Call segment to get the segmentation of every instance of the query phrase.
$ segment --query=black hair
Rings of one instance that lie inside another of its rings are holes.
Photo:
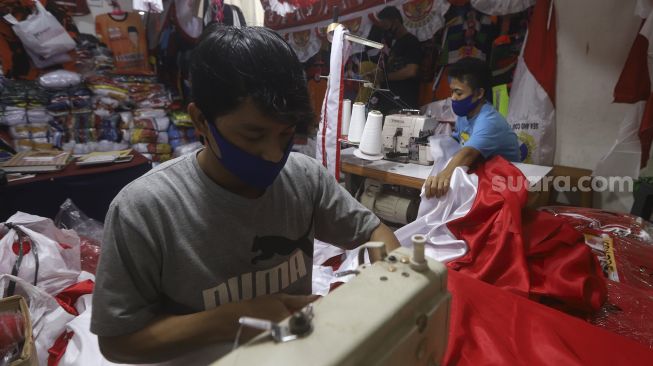
[[[392,6],[388,6],[384,8],[377,14],[378,19],[381,20],[399,20],[403,25],[403,19],[400,12],[396,7]]]
[[[448,73],[449,77],[457,79],[469,85],[473,90],[484,89],[486,95],[490,90],[491,76],[491,72],[486,62],[477,58],[469,57],[461,59],[449,67]]]
[[[248,96],[263,113],[282,123],[296,124],[300,132],[315,121],[303,68],[292,48],[277,33],[262,27],[232,27],[214,23],[206,28],[192,54],[190,66],[191,97],[206,119],[210,122],[235,110]]]
[[[136,27],[134,26],[129,26],[127,30],[128,30],[128,34],[129,32],[133,32],[138,33],[138,31]]]

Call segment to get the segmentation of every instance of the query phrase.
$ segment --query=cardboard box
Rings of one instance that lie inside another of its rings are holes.
[[[17,311],[21,313],[23,317],[25,339],[21,354],[19,358],[11,363],[10,366],[38,366],[38,359],[36,354],[32,332],[32,328],[29,310],[27,303],[23,297],[18,295],[14,295],[6,298],[0,299],[0,312],[9,311]]]

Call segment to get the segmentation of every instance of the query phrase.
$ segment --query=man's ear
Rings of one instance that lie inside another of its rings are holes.
[[[193,124],[196,130],[197,131],[204,136],[209,136],[209,131],[208,122],[202,113],[194,102],[190,102],[187,108],[188,113],[190,116]]]
[[[479,99],[479,100],[485,97],[485,88],[479,88],[478,90],[477,88],[476,95],[477,99]]]

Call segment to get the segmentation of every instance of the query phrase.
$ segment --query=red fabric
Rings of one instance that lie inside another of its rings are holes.
[[[638,33],[632,46],[625,64],[614,90],[614,103],[635,103],[649,99],[651,92],[651,88],[647,61],[648,57],[647,53],[649,43],[646,37]]]
[[[469,213],[463,217],[448,223],[448,227],[455,237],[465,241],[470,249],[466,255],[447,264],[450,268],[517,294],[543,301],[568,311],[585,312],[599,309],[606,296],[606,285],[596,258],[584,243],[583,237],[562,219],[545,212],[522,211],[527,199],[527,180],[518,169],[504,159],[497,156],[479,166],[475,172],[478,176],[479,182],[477,197]]]
[[[452,295],[448,344],[444,365],[452,366],[479,365],[634,365],[650,365],[653,358],[653,352],[642,345],[629,339],[609,332],[555,310],[453,271],[449,271],[448,288]]]
[[[0,312],[0,355],[3,355],[17,347],[24,342],[24,332],[25,326],[22,314],[16,311],[7,310],[7,311]]]
[[[75,284],[68,287],[61,292],[55,296],[56,301],[69,313],[78,317],[79,313],[74,305],[80,296],[93,293],[94,283],[92,280],[86,280]]]
[[[68,332],[64,331],[55,341],[52,347],[48,351],[48,366],[57,366],[65,353],[69,340],[73,337],[74,333],[73,331]]]
[[[651,146],[653,139],[653,94],[650,94],[649,98],[648,98],[638,133],[641,145],[641,169],[645,168],[647,164],[649,158]]]
[[[546,92],[554,107],[555,103],[556,57],[557,48],[556,35],[555,6],[552,10],[550,22],[549,21],[549,12],[552,0],[538,0],[535,5],[533,13],[529,24],[527,40],[524,51],[524,61],[528,69],[537,81]]]

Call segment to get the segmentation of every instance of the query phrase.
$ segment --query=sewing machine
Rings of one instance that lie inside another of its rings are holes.
[[[446,349],[449,323],[449,312],[451,297],[447,290],[446,268],[443,264],[424,257],[425,236],[416,234],[413,238],[413,250],[402,247],[386,255],[383,242],[368,242],[364,247],[374,253],[374,258],[384,258],[371,264],[360,265],[357,270],[344,273],[355,277],[326,296],[309,305],[310,309],[281,323],[269,327],[270,331],[260,335],[214,363],[215,366],[238,365],[308,365],[320,366],[333,365],[440,365]],[[257,319],[241,319],[241,324],[256,324]],[[293,335],[293,329],[302,331],[300,335]]]
[[[404,162],[411,162],[427,164],[426,155],[427,151],[426,144],[427,137],[435,134],[438,123],[437,119],[426,116],[414,114],[393,114],[385,117],[382,133],[383,146],[386,153],[386,159]],[[418,140],[423,140],[422,149],[422,160],[419,155],[420,141]]]

